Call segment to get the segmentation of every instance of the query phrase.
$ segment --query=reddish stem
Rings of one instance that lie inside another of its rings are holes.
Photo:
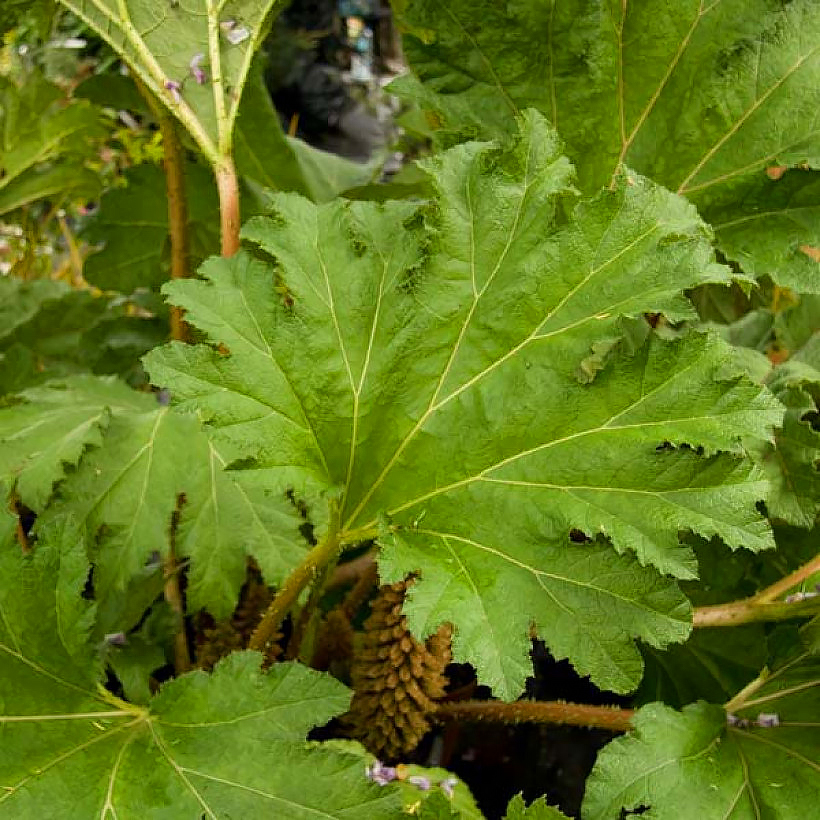
[[[529,722],[579,726],[606,729],[612,731],[624,732],[630,730],[634,711],[613,706],[600,706],[570,703],[559,701],[535,701],[524,700],[509,703],[500,701],[471,701],[444,703],[437,704],[436,717],[443,720],[488,721],[510,723]]]
[[[221,233],[221,255],[228,258],[233,255],[239,250],[240,244],[239,236],[240,224],[239,190],[238,181],[233,161],[230,157],[223,157],[221,165],[215,169],[215,173],[219,198]]]
[[[186,278],[189,274],[189,237],[187,204],[185,190],[183,153],[174,120],[162,107],[158,105],[159,124],[162,135],[164,155],[163,166],[166,180],[171,248],[171,279]],[[170,312],[171,334],[173,340],[185,341],[189,340],[189,329],[183,318],[183,309],[173,305]]]

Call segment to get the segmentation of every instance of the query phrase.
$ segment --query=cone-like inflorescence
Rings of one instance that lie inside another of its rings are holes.
[[[365,622],[361,643],[354,656],[351,674],[355,692],[347,719],[353,734],[374,754],[384,761],[396,760],[412,751],[430,728],[437,701],[444,695],[446,680],[444,670],[451,657],[450,646],[451,627],[445,624],[423,645],[410,632],[401,609],[411,578],[403,582],[382,586],[373,601],[371,614]]]
[[[346,671],[349,666],[354,646],[354,631],[351,623],[361,607],[366,603],[379,580],[375,560],[366,568],[340,604],[327,613],[319,634],[311,666],[322,671],[330,669],[336,674],[342,669]],[[346,679],[348,675],[343,672],[341,677]]]
[[[201,638],[197,643],[196,654],[198,667],[209,670],[223,657],[232,652],[245,648],[252,633],[272,599],[272,593],[262,580],[261,574],[252,566],[248,572],[248,578],[241,591],[239,602],[232,616],[202,630]]]

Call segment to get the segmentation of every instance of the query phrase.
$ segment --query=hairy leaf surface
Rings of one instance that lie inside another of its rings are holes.
[[[350,693],[333,679],[294,664],[280,664],[262,675],[258,653],[237,652],[218,665],[211,676],[197,671],[171,681],[143,709],[116,699],[97,684],[101,669],[96,648],[87,641],[94,606],[80,597],[88,570],[81,542],[72,543],[70,526],[25,558],[11,549],[0,552],[0,695],[3,741],[0,750],[0,813],[23,820],[52,816],[56,807],[68,807],[76,817],[171,817],[185,819],[274,816],[308,820],[317,817],[387,820],[401,814],[401,797],[396,787],[381,788],[366,780],[361,752],[305,743],[306,732],[346,709]]]
[[[278,268],[244,253],[229,261],[212,259],[200,270],[207,281],[171,283],[167,292],[220,350],[175,344],[146,359],[155,384],[169,385],[183,408],[196,409],[215,428],[214,439],[230,459],[253,459],[253,473],[275,486],[338,494],[344,541],[387,532],[381,569],[390,580],[418,569],[423,576],[410,605],[410,616],[419,632],[447,619],[457,624],[456,653],[479,666],[482,677],[504,695],[517,696],[526,674],[529,624],[533,617],[552,650],[609,688],[630,689],[640,678],[640,658],[630,639],[639,635],[655,646],[686,637],[689,608],[674,584],[647,565],[687,578],[696,571],[691,551],[677,542],[679,529],[721,534],[732,545],[760,549],[771,545],[771,535],[753,505],[766,486],[743,454],[740,440],[764,438],[781,411],[751,383],[727,370],[727,352],[717,340],[697,335],[669,345],[653,337],[633,356],[621,350],[590,383],[582,384],[575,374],[595,341],[615,334],[619,315],[661,310],[679,318],[691,313],[679,290],[705,280],[725,281],[728,272],[712,262],[704,229],[690,205],[638,178],[623,179],[616,190],[576,204],[566,225],[556,218],[556,207],[570,192],[570,170],[545,122],[533,113],[522,124],[522,137],[508,153],[483,143],[460,146],[428,164],[439,194],[427,210],[408,203],[335,203],[319,208],[296,196],[278,196],[276,219],[252,219],[244,235],[277,260]],[[571,546],[566,539],[573,527],[610,541]]]
[[[424,84],[413,78],[400,81],[399,91],[436,111],[445,131],[484,134],[512,130],[514,115],[531,105],[543,112],[557,127],[579,167],[582,186],[591,191],[615,178],[622,163],[693,199],[707,220],[717,223],[720,248],[754,275],[766,273],[801,291],[820,289],[816,252],[819,230],[816,174],[795,171],[779,182],[773,178],[792,166],[820,167],[815,138],[820,108],[820,11],[813,0],[784,4],[776,0],[687,0],[673,5],[655,0],[621,3],[539,0],[510,3],[464,0],[443,4],[433,0],[402,0],[399,12],[409,31],[405,47],[411,66]]]
[[[748,725],[728,725],[724,708],[700,702],[677,712],[661,703],[650,704],[636,713],[634,733],[611,742],[600,755],[587,786],[583,816],[590,820],[622,817],[621,811],[647,807],[658,820],[749,818],[769,817],[778,820],[812,816],[820,799],[820,728],[817,721],[817,705],[820,688],[820,646],[816,623],[804,628],[802,645],[739,695],[732,709],[738,719],[748,721]],[[775,726],[755,725],[773,719]]]

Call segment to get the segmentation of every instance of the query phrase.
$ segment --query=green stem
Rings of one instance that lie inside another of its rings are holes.
[[[340,542],[338,530],[338,515],[334,515],[328,536],[308,552],[303,560],[288,577],[277,593],[250,639],[248,648],[264,652],[268,644],[274,636],[279,626],[298,599],[302,591],[322,574],[325,568],[335,560],[340,548]]]
[[[695,628],[736,626],[750,623],[780,621],[807,618],[820,613],[820,596],[793,602],[762,602],[753,597],[748,599],[715,605],[699,607],[694,610],[693,623]]]
[[[219,9],[213,0],[208,0],[207,5],[208,29],[208,41],[211,82],[213,93],[216,118],[217,122],[218,148],[219,153],[223,158],[231,156],[232,131],[226,108],[225,99],[224,79],[222,75],[222,65],[220,47]]]
[[[770,675],[769,671],[764,669],[762,673],[748,684],[723,706],[727,713],[732,713],[742,708],[748,699],[762,687]]]
[[[168,553],[164,562],[164,586],[163,591],[164,597],[175,617],[174,655],[175,663],[175,671],[177,676],[191,670],[191,654],[187,639],[185,623],[185,603],[182,594],[179,579],[179,568],[176,555],[176,537],[182,507],[185,502],[185,495],[180,493],[177,498],[177,503],[171,519]]]
[[[802,583],[814,574],[820,572],[820,552],[815,557],[803,565],[793,572],[753,596],[753,600],[763,603],[773,602],[783,594],[789,591]]]
[[[327,588],[327,583],[335,568],[339,553],[338,549],[334,558],[321,569],[313,585],[307,600],[303,608],[295,622],[288,643],[285,658],[289,660],[299,657],[302,644],[307,635],[309,645],[313,643],[312,636],[321,621],[322,614],[319,605],[322,598]]]
[[[559,701],[533,701],[523,700],[510,703],[498,701],[468,701],[437,704],[435,715],[438,719],[447,720],[487,721],[509,723],[520,723],[525,722],[580,726],[620,732],[630,731],[634,710],[620,708],[616,706],[600,706],[570,703]]]

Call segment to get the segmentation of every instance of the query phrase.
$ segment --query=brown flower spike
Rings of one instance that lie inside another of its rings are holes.
[[[347,718],[353,734],[370,751],[384,761],[396,760],[412,751],[430,728],[437,701],[443,697],[447,680],[443,671],[451,658],[450,641],[452,630],[451,625],[444,625],[422,645],[408,630],[402,607],[412,577],[402,582],[382,586],[373,601],[371,614],[365,622],[364,629],[351,669],[352,683],[355,692]]]
[[[197,642],[196,656],[198,667],[209,670],[222,658],[232,652],[246,648],[250,636],[272,598],[271,590],[265,585],[257,568],[253,566],[249,568],[247,580],[241,591],[238,605],[231,617],[202,630],[201,638]],[[274,639],[274,650],[268,654],[270,659],[275,659],[277,647],[275,643],[282,636],[278,632]]]

